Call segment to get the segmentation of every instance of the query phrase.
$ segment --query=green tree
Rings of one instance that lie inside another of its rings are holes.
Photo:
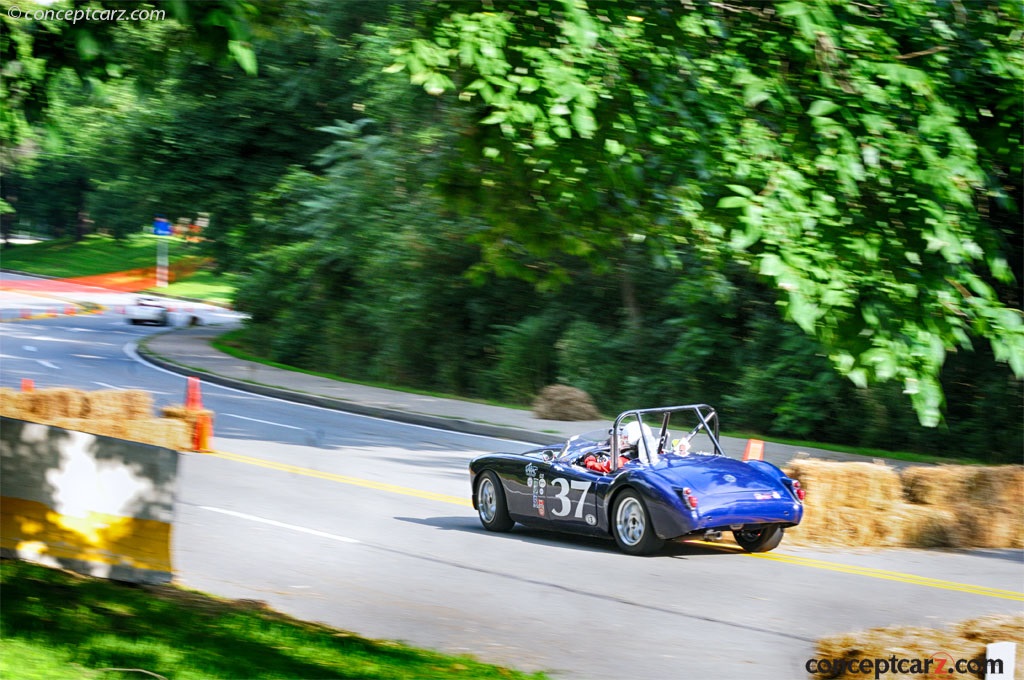
[[[1024,55],[1019,44],[1023,9],[1015,1],[936,5],[906,0],[877,5],[841,0],[810,0],[755,7],[696,1],[675,7],[632,0],[595,3],[551,2],[455,3],[427,11],[427,37],[409,41],[391,70],[405,70],[426,92],[464,102],[465,157],[448,189],[487,210],[488,228],[477,235],[488,268],[546,285],[564,284],[568,274],[553,253],[575,254],[601,268],[614,263],[624,244],[641,236],[668,257],[690,250],[714,261],[738,260],[774,284],[787,318],[824,344],[834,366],[859,385],[899,379],[925,424],[938,424],[943,400],[939,376],[947,354],[984,339],[1018,377],[1024,376],[1024,322],[992,284],[1013,282],[1008,247],[991,214],[1009,208],[1020,183],[1020,100]]]

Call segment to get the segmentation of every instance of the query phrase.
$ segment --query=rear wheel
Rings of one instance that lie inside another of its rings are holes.
[[[744,529],[732,532],[737,544],[747,552],[767,552],[772,550],[780,544],[784,534],[784,528],[773,524],[754,529]]]
[[[501,532],[509,531],[515,523],[511,518],[508,512],[505,495],[499,479],[493,471],[486,471],[481,474],[477,483],[477,506],[479,518],[484,528],[490,531]]]
[[[646,555],[655,552],[661,548],[664,543],[655,533],[649,514],[643,501],[637,492],[631,489],[625,489],[616,499],[612,515],[612,531],[617,544],[622,551],[635,555]]]

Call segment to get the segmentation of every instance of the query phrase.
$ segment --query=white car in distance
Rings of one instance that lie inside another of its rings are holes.
[[[127,307],[126,312],[128,322],[133,325],[144,324],[150,323],[162,326],[167,326],[170,322],[170,316],[169,311],[164,303],[160,300],[156,298],[146,297],[140,297],[136,299],[135,304]]]

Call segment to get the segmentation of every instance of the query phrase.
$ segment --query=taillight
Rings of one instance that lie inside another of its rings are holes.
[[[690,488],[683,488],[683,495],[686,505],[692,510],[696,509],[698,505],[698,500],[696,496],[694,496]]]
[[[796,496],[800,501],[804,501],[806,493],[804,489],[802,489],[800,482],[797,480],[792,480],[792,488]]]

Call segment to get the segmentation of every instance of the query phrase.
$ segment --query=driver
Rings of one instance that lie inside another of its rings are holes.
[[[648,443],[654,436],[649,427],[635,421],[629,423],[623,428],[619,430],[619,469],[638,457],[638,444],[646,435]],[[602,473],[607,473],[611,471],[611,460],[610,455],[598,456],[590,453],[583,461],[585,467],[590,470]]]

